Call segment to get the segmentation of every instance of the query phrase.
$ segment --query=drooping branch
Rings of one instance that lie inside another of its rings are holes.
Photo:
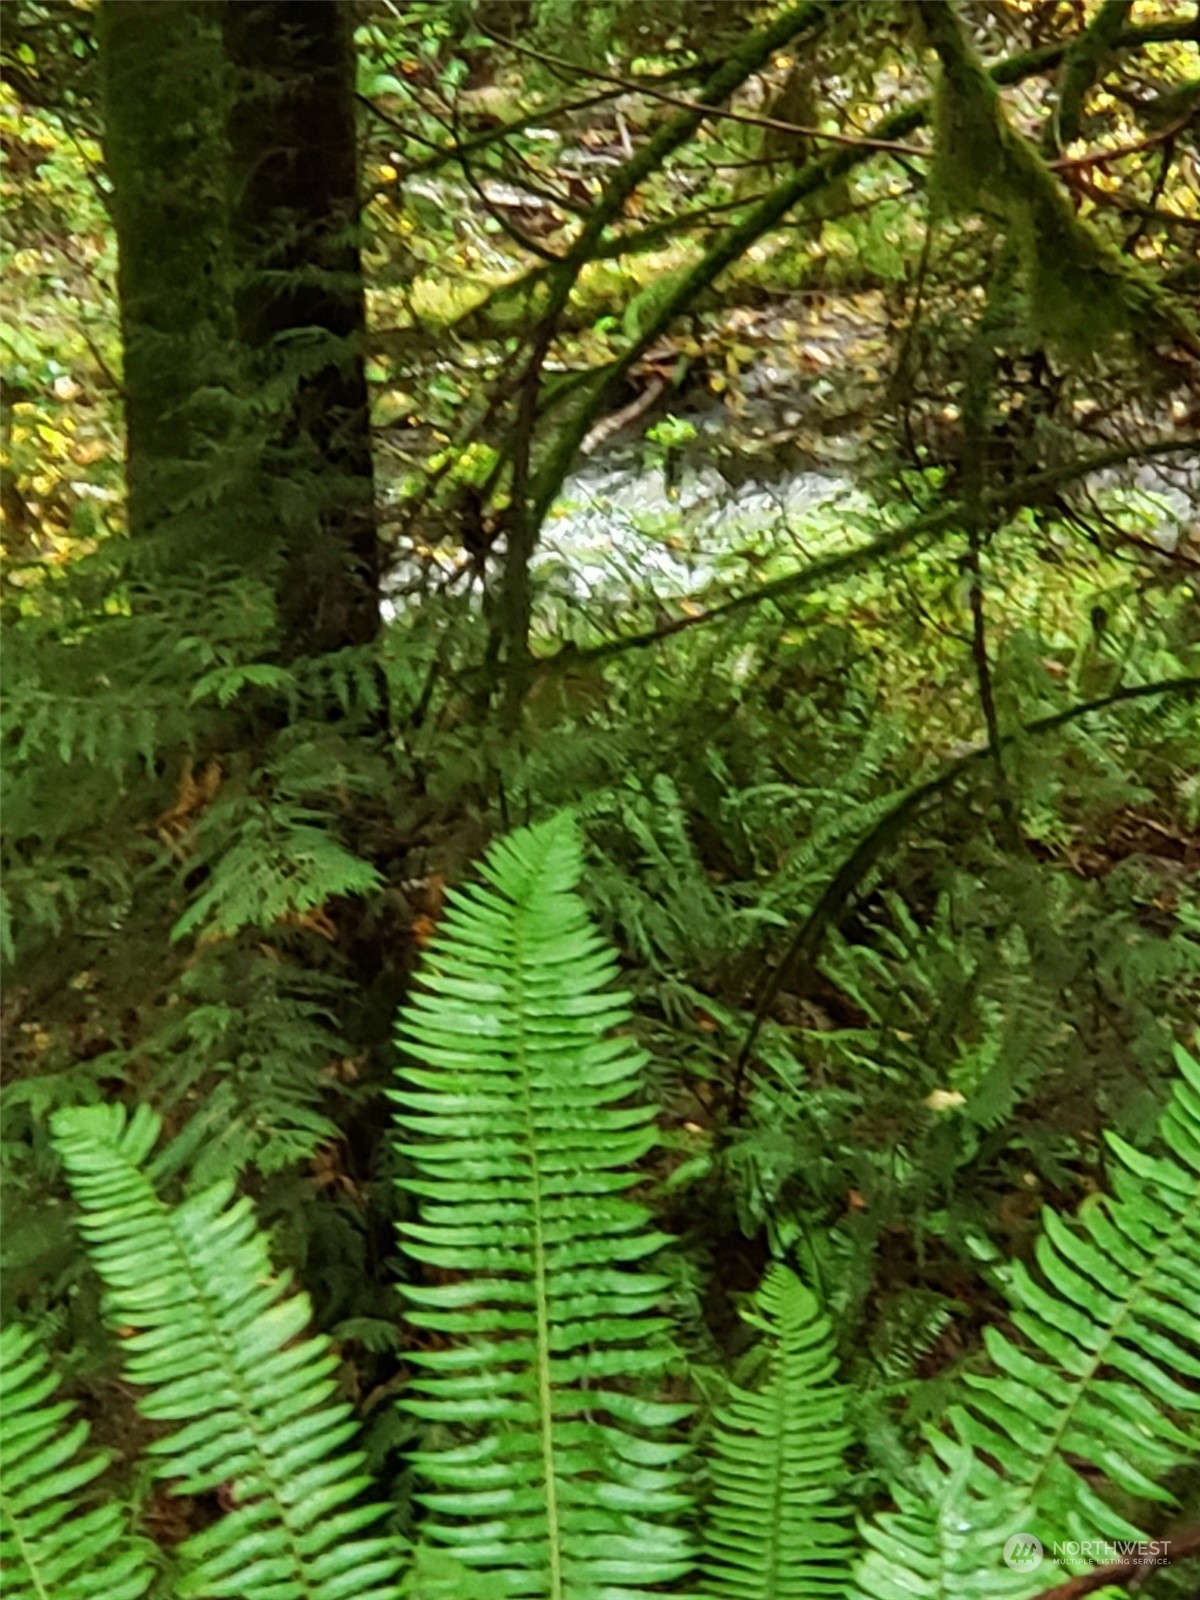
[[[522,700],[529,673],[528,639],[531,611],[529,565],[545,512],[540,491],[532,485],[531,461],[542,371],[572,289],[608,226],[622,215],[627,200],[679,148],[693,136],[706,114],[700,109],[680,111],[660,128],[616,174],[589,214],[579,235],[561,263],[548,271],[548,298],[535,331],[519,387],[514,427],[512,489],[499,619],[507,675],[505,699],[511,711]],[[703,85],[700,101],[721,103],[779,49],[822,20],[826,7],[823,0],[812,1],[790,9],[771,26],[751,36]]]
[[[1200,357],[1200,333],[1176,300],[1139,264],[1124,255],[1074,211],[1069,197],[1035,149],[1010,126],[993,81],[978,58],[967,32],[951,0],[917,0],[917,9],[942,68],[938,91],[935,183],[940,196],[959,212],[976,211],[986,204],[1000,211],[1020,252],[1032,311],[1045,337],[1091,353],[1107,330],[1123,329],[1140,341],[1175,340]]]
[[[803,982],[812,971],[826,934],[844,919],[859,888],[878,861],[925,805],[949,789],[965,774],[993,757],[990,742],[984,742],[947,764],[939,773],[906,791],[858,843],[827,884],[816,904],[797,930],[758,996],[752,1021],[736,1058],[730,1098],[730,1124],[737,1123],[743,1108],[746,1075],[751,1056],[774,1002],[787,982]],[[1034,737],[1055,731],[1083,717],[1121,703],[1159,695],[1194,693],[1200,690],[1200,675],[1188,675],[1125,687],[1096,700],[1085,702],[1021,726],[1020,733],[1002,736],[1006,746],[1019,737]]]

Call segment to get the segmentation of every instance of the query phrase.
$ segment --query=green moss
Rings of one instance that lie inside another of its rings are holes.
[[[1119,332],[1147,338],[1178,337],[1195,347],[1200,340],[1183,312],[1159,286],[1075,212],[1070,199],[1036,151],[1008,125],[997,90],[973,52],[952,8],[941,1],[921,6],[926,28],[942,65],[936,101],[936,151],[932,181],[936,197],[953,214],[974,210],[997,213],[1016,244],[1032,321],[1040,338],[1075,355],[1088,355]]]

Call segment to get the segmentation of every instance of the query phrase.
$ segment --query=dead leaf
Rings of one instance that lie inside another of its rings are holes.
[[[221,787],[223,776],[220,760],[214,757],[207,760],[197,776],[193,760],[189,757],[185,761],[180,777],[175,802],[155,821],[154,828],[163,842],[178,849],[180,840],[189,832],[215,798]]]

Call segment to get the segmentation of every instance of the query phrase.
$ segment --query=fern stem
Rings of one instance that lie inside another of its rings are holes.
[[[0,1520],[11,1532],[11,1536],[17,1547],[24,1573],[33,1586],[32,1600],[55,1600],[40,1578],[35,1552],[23,1536],[19,1520],[10,1510],[7,1497],[0,1496]],[[7,1576],[10,1584],[14,1584],[13,1575],[10,1571]]]
[[[549,1572],[549,1600],[563,1600],[562,1548],[557,1485],[557,1465],[554,1445],[547,1271],[541,1174],[538,1156],[539,1144],[533,1104],[524,985],[524,958],[521,935],[521,916],[514,916],[513,930],[518,1048],[524,1104],[524,1120],[533,1204],[533,1253],[537,1354],[537,1373],[541,1446],[546,1502]]]

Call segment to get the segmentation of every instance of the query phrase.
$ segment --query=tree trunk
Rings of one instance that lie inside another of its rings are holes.
[[[188,551],[209,551],[232,538],[226,498],[213,487],[236,482],[243,435],[237,393],[239,379],[226,188],[225,80],[218,18],[204,0],[105,0],[98,13],[106,153],[119,255],[118,284],[123,341],[129,521],[132,533],[167,536]]]
[[[370,639],[379,625],[377,552],[367,390],[364,368],[365,305],[360,261],[352,7],[339,0],[225,0],[217,9],[235,85],[229,135],[233,153],[238,328],[264,395],[270,395],[270,435],[259,492],[266,498],[254,515],[282,534],[285,556],[278,596],[286,650],[289,656],[333,649]]]

